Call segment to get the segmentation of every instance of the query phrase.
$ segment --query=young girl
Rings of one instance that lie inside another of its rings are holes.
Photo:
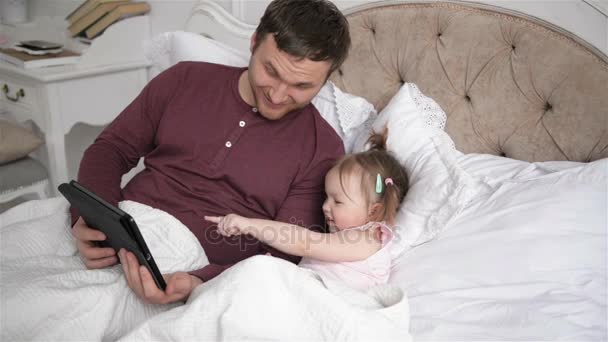
[[[205,217],[206,220],[217,223],[219,232],[225,236],[249,234],[261,241],[283,252],[304,257],[298,265],[312,270],[324,277],[343,281],[352,287],[363,290],[375,285],[386,283],[391,269],[391,259],[388,247],[393,238],[391,226],[394,222],[398,207],[407,190],[408,180],[405,172],[399,163],[385,148],[385,136],[375,135],[370,138],[372,149],[365,152],[348,155],[339,160],[327,174],[325,180],[325,189],[327,197],[322,208],[331,234],[315,232],[299,226],[276,221],[248,218],[233,214],[222,217]]]

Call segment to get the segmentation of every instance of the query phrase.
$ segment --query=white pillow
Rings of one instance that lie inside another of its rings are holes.
[[[152,62],[153,76],[181,61],[201,61],[238,67],[244,67],[248,65],[250,55],[249,51],[241,51],[222,43],[191,32],[179,31],[173,32],[165,32],[153,38],[145,44],[145,56]]]
[[[373,105],[363,98],[348,93],[342,92],[332,81],[328,81],[321,89],[318,95],[313,98],[312,103],[317,109],[321,115],[334,129],[338,135],[342,138],[346,153],[352,153],[356,140],[362,132],[367,130],[364,123],[376,117],[377,113]]]
[[[436,102],[422,94],[414,84],[406,83],[381,112],[371,127],[376,132],[381,132],[388,127],[387,150],[392,151],[407,171],[410,186],[396,218],[395,242],[391,251],[394,259],[410,248],[435,238],[455,215],[459,213],[473,197],[487,189],[482,183],[459,168],[457,161],[462,154],[455,149],[451,138],[443,131],[447,116]],[[363,134],[356,146],[362,146],[361,141],[370,136]]]
[[[415,84],[405,83],[381,112],[369,130],[360,135],[355,143],[355,153],[369,148],[365,144],[371,130],[381,132],[388,126],[387,148],[395,154],[408,173],[410,187],[396,217],[395,242],[392,252],[395,259],[410,247],[419,245],[437,237],[440,233],[467,205],[472,199],[487,193],[503,179],[517,179],[522,180],[581,165],[581,163],[565,162],[556,162],[530,163],[507,158],[483,154],[463,154],[455,149],[453,141],[444,130],[447,116],[436,102],[422,94]]]
[[[175,31],[160,34],[145,44],[145,56],[152,62],[151,76],[154,76],[171,66],[181,61],[201,61],[240,67],[248,66],[250,55],[249,51],[241,51],[222,43],[191,32]],[[327,82],[322,88],[319,93],[312,101],[322,116],[334,129],[343,140],[347,154],[351,151],[356,138],[363,129],[361,124],[376,114],[373,105],[363,98],[343,92],[331,82]]]

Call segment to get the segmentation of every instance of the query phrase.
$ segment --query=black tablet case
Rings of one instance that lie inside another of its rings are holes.
[[[164,291],[166,287],[164,280],[133,218],[127,213],[105,201],[77,182],[72,180],[70,183],[64,183],[59,186],[58,189],[70,203],[73,206],[77,209],[82,217],[89,227],[97,229],[103,232],[106,236],[106,241],[117,253],[122,248],[135,254],[140,264],[146,266],[151,273],[158,287]]]

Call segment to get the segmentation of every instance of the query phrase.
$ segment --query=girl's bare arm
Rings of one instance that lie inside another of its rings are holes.
[[[329,234],[315,232],[299,226],[286,223],[268,220],[246,218],[233,213],[223,217],[206,217],[207,220],[218,224],[218,228],[222,234],[227,235],[249,234],[261,241],[283,252],[294,255],[303,256],[319,260],[331,262],[343,262],[363,260],[372,255],[381,248],[381,242],[374,236],[375,228],[364,231],[352,230],[347,230]]]

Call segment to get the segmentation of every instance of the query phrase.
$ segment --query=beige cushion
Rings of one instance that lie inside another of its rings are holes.
[[[19,124],[0,119],[0,164],[8,163],[26,156],[37,148],[42,144],[42,140],[31,132],[19,125]]]
[[[354,10],[348,16],[353,44],[348,59],[330,78],[344,91],[367,98],[380,111],[405,82],[415,83],[423,93],[437,101],[448,115],[446,130],[460,151],[494,154],[527,161],[565,160],[586,162],[608,157],[608,57],[573,35],[538,19],[488,6],[459,3],[439,2],[395,2],[375,4]]]

